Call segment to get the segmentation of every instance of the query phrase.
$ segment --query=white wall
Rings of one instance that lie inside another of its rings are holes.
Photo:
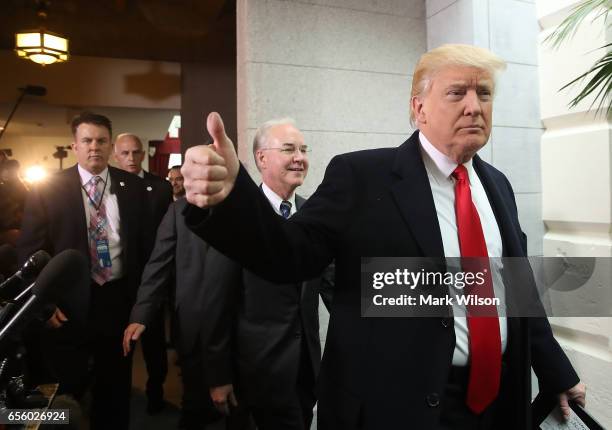
[[[558,90],[565,84],[586,71],[604,52],[594,49],[611,42],[612,35],[601,20],[593,22],[589,16],[573,38],[556,50],[545,44],[539,46],[540,67],[539,71],[541,116],[545,129],[542,138],[542,154],[543,218],[548,230],[544,237],[544,256],[589,256],[610,258],[612,254],[612,144],[612,135],[609,122],[603,115],[597,116],[590,108],[592,97],[569,110],[568,103],[578,92],[581,86],[575,86],[563,91]],[[612,318],[553,318],[551,322],[557,338],[567,352],[582,379],[587,385],[587,409],[606,427],[612,427],[612,385]],[[542,41],[566,17],[572,7],[580,2],[574,0],[537,0],[537,7],[541,31],[538,38]],[[600,286],[611,289],[612,273],[606,272],[598,275]]]

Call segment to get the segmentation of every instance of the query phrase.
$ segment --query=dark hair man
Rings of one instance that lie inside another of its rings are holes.
[[[53,328],[42,336],[44,357],[51,372],[49,380],[60,380],[60,391],[74,396],[80,400],[88,387],[90,359],[93,359],[93,379],[91,417],[91,429],[127,429],[129,422],[129,402],[131,387],[131,356],[123,357],[121,345],[122,335],[134,299],[144,263],[150,250],[147,246],[146,198],[142,181],[135,176],[109,166],[108,162],[112,149],[110,120],[104,116],[89,112],[84,112],[73,119],[71,126],[73,134],[72,148],[77,158],[77,165],[58,173],[33,188],[27,199],[18,250],[21,263],[41,248],[54,255],[66,249],[77,249],[90,261],[90,281],[80,287],[83,294],[61,300],[48,323]],[[89,308],[88,321],[84,324],[65,311],[77,307]]]

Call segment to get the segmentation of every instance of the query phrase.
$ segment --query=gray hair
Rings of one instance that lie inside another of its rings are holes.
[[[268,135],[268,131],[273,127],[281,125],[291,125],[297,128],[295,120],[289,117],[279,118],[270,120],[263,123],[257,130],[254,137],[253,142],[252,149],[254,158],[258,169],[259,167],[257,160],[256,154],[261,148],[265,147]]]

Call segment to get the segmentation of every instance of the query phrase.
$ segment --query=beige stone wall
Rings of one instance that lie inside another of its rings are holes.
[[[408,112],[411,75],[416,61],[426,49],[424,2],[420,0],[394,0],[379,2],[364,0],[320,0],[312,2],[269,0],[239,0],[237,13],[238,41],[238,138],[239,156],[255,177],[259,178],[251,154],[251,140],[258,125],[272,118],[292,116],[304,133],[307,143],[312,147],[310,172],[301,193],[309,196],[321,181],[328,162],[335,154],[367,148],[399,146],[411,132]]]

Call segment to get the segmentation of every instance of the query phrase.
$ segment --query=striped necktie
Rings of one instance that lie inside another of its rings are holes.
[[[98,246],[100,242],[105,242],[108,248],[108,233],[106,228],[108,224],[105,205],[103,199],[102,178],[99,176],[93,176],[85,187],[88,194],[88,201],[89,219],[88,232],[91,269],[91,277],[97,284],[102,285],[109,281],[111,274],[111,267],[105,267],[98,254]]]
[[[283,218],[287,219],[290,217],[292,204],[289,201],[283,200],[280,205],[280,211]]]

